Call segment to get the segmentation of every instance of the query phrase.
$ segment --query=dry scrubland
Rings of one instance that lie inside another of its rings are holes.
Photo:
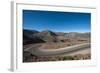
[[[33,62],[46,61],[58,61],[71,60],[84,60],[88,59],[86,60],[91,59],[91,55],[89,54],[75,54],[77,55],[69,56],[41,56],[37,57],[39,56],[35,56],[31,55],[30,57],[26,57],[28,58],[23,61],[25,62]]]
[[[82,54],[80,53],[75,55],[71,55],[61,56],[62,55],[57,56],[53,55],[55,56],[39,56],[33,55],[35,54],[30,51],[33,49],[39,49],[37,48],[44,49],[59,49],[65,47],[71,46],[83,43],[90,43],[90,33],[79,33],[75,32],[67,33],[55,32],[48,30],[47,30],[40,32],[33,30],[23,30],[23,62],[32,62],[47,61],[55,61],[70,60],[79,60],[83,59],[81,60],[91,59],[91,55],[90,51],[89,53]]]

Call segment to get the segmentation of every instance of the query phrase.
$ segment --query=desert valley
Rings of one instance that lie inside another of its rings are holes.
[[[41,31],[33,30],[23,29],[23,62],[34,62],[49,61],[54,61],[75,60],[84,60],[91,59],[91,51],[90,47],[91,47],[90,43],[91,41],[90,36],[91,38],[91,33],[89,32],[83,32],[85,33],[81,32],[55,32],[51,30],[45,30]]]

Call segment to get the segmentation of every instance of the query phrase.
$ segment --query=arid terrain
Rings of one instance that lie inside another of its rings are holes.
[[[91,38],[90,40],[91,35],[90,32],[83,33],[75,32],[70,32],[66,33],[62,32],[56,32],[48,30],[46,30],[39,32],[41,31],[31,30],[23,29],[23,62],[34,62],[49,61],[56,61],[71,60],[79,60],[83,59],[81,60],[91,59],[91,46],[90,44],[91,40],[90,42]]]

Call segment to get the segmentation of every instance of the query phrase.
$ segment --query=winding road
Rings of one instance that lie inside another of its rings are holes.
[[[67,47],[56,49],[44,49],[38,48],[34,49],[36,48],[32,49],[33,47],[32,46],[28,48],[27,49],[27,50],[30,49],[32,50],[30,52],[35,55],[38,56],[48,56],[57,55],[61,55],[66,54],[64,55],[68,54],[66,55],[72,55],[76,53],[81,53],[82,52],[83,53],[89,51],[90,53],[90,43],[82,43],[84,44],[80,44]]]

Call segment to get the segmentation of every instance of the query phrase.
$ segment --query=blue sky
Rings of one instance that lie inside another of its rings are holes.
[[[24,29],[39,30],[37,31],[49,30],[57,32],[90,32],[91,30],[91,14],[89,13],[84,13],[68,12],[62,12],[48,11],[44,11],[28,10],[23,10],[23,27]]]

